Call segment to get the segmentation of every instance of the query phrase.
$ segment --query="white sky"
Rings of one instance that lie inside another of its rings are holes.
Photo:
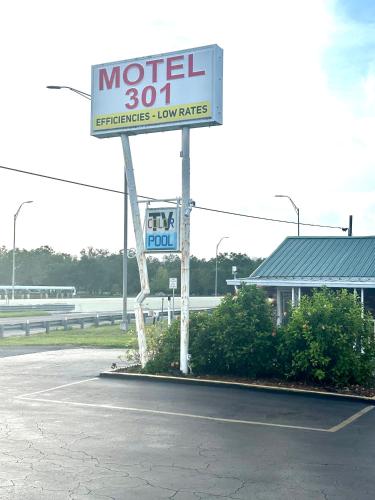
[[[348,16],[339,2],[318,0],[189,1],[74,1],[54,2],[13,0],[2,6],[0,37],[2,67],[0,85],[0,165],[117,189],[123,188],[123,161],[121,140],[117,138],[99,140],[90,136],[90,103],[71,92],[46,90],[46,84],[66,85],[90,92],[91,65],[201,46],[216,43],[224,49],[224,126],[191,131],[191,197],[201,206],[266,217],[297,220],[289,200],[274,198],[275,193],[289,195],[300,209],[302,222],[347,226],[349,214],[354,216],[353,235],[374,235],[375,214],[374,183],[375,66],[369,55],[375,40],[374,25]],[[122,196],[49,181],[0,169],[0,246],[12,247],[13,215],[22,201],[34,200],[33,204],[24,206],[17,222],[17,246],[29,249],[48,244],[55,250],[78,255],[81,249],[90,246],[116,252],[122,248]],[[230,236],[219,245],[222,252],[241,252],[264,258],[288,235],[296,234],[298,227],[193,210],[191,224],[191,253],[199,257],[213,258],[217,242],[223,236]],[[131,137],[131,143],[138,193],[154,197],[176,197],[181,191],[180,131]],[[301,235],[344,235],[340,230],[302,228]],[[353,4],[366,6],[368,0],[353,0]],[[129,247],[135,244],[131,229]]]

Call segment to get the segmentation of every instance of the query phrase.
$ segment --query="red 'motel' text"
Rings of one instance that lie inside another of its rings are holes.
[[[126,87],[130,87],[125,92],[129,100],[124,106],[129,109],[136,109],[140,101],[145,108],[154,105],[157,95],[157,88],[153,85],[146,85],[140,93],[134,86],[142,83],[146,75],[148,80],[155,84],[161,80],[167,82],[158,92],[165,95],[165,104],[170,104],[171,92],[171,85],[169,82],[178,79],[195,77],[206,75],[205,70],[199,70],[194,67],[194,54],[178,55],[165,58],[150,60],[140,63],[130,63],[123,68],[122,73],[120,66],[113,66],[109,75],[106,68],[99,69],[99,91],[110,90],[113,88],[120,88],[122,80]]]

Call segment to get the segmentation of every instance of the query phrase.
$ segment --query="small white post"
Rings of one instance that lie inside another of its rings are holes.
[[[171,324],[171,304],[170,297],[168,297],[168,301],[167,301],[168,303],[167,308],[168,314],[167,318],[168,316],[168,328]]]
[[[188,127],[182,127],[182,149],[181,153],[182,161],[182,193],[181,216],[181,229],[180,227],[181,241],[181,325],[180,348],[180,369],[184,375],[188,373],[189,332],[189,294],[190,272],[190,213],[191,209],[190,204],[190,131]]]
[[[361,288],[361,309],[362,307],[361,315],[363,319],[364,316],[364,288]]]
[[[291,291],[292,293],[292,298],[291,300],[293,309],[295,306],[295,290],[293,286]]]
[[[276,292],[276,299],[277,315],[276,322],[277,326],[280,326],[282,323],[282,306],[281,295],[281,291],[279,287],[277,287]]]

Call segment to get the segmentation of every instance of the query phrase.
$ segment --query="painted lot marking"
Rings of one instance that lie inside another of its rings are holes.
[[[75,385],[80,384],[99,379],[99,377],[93,377],[95,378],[85,379],[80,381],[69,383],[43,390],[30,393],[19,396],[17,396],[17,398],[22,399],[28,399],[30,395],[31,396],[38,394],[41,394],[59,389]]]
[[[335,426],[331,427],[328,432],[336,432],[342,429],[362,416],[375,408],[372,405],[370,406],[364,407],[363,409],[354,414],[350,417],[344,420],[340,423]]]
[[[150,414],[189,418],[235,424],[252,425],[310,431],[334,433],[344,428],[370,411],[374,409],[373,405],[366,406],[361,410],[355,413],[351,416],[332,427],[327,429],[323,428],[272,423],[266,422],[215,417],[194,414],[175,412],[121,406],[102,404],[88,403],[33,397],[32,396],[83,383],[100,379],[96,377],[76,382],[66,384],[35,392],[17,396],[16,399],[27,401],[32,401],[58,404],[92,408],[117,410]]]

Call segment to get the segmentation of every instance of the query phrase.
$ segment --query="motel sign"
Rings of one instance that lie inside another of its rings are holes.
[[[145,238],[145,252],[177,252],[180,250],[179,233],[179,209],[175,207],[168,207],[166,208],[148,208],[146,211]]]

